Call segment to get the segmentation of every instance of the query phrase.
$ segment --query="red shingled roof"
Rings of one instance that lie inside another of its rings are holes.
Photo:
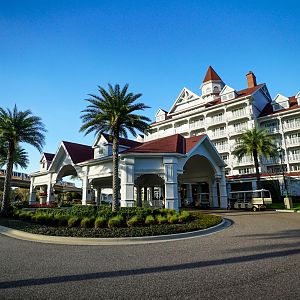
[[[243,97],[251,95],[265,84],[260,84],[252,88],[248,88],[238,91],[236,91],[237,97],[231,100],[235,100],[240,98]],[[209,102],[204,106],[207,107],[208,107],[222,103],[221,98],[218,98],[214,100]]]
[[[218,80],[222,81],[222,80],[219,76],[211,66],[209,66],[205,76],[203,80],[203,83],[206,82],[213,80]]]
[[[63,143],[72,160],[75,164],[89,160],[93,158],[94,154],[93,148],[90,146],[79,144],[65,141],[61,142]]]
[[[275,113],[279,113],[295,109],[300,108],[300,105],[298,105],[297,100],[295,96],[288,97],[289,99],[289,107],[287,108],[283,108],[279,110],[274,111],[271,103],[268,103],[262,111],[259,117],[265,117],[263,116],[271,115]]]
[[[55,155],[56,154],[48,153],[44,152],[44,155],[47,161],[52,161]]]
[[[125,153],[176,153],[185,154],[191,150],[205,135],[201,135],[189,138],[185,138],[179,134],[174,134],[176,135],[169,136],[151,141],[143,143],[142,145],[135,147],[124,152]]]
[[[134,147],[141,145],[141,143],[139,142],[128,139],[123,138],[119,138],[119,145],[131,148]],[[108,142],[112,143],[112,136],[108,134],[102,133],[102,134]]]

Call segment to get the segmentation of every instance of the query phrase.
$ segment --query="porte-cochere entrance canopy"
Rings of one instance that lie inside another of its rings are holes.
[[[130,207],[138,205],[172,208],[177,209],[183,205],[198,204],[205,201],[212,207],[227,207],[227,198],[225,174],[224,168],[225,164],[206,134],[189,138],[177,134],[143,143],[126,139],[120,139],[120,152],[119,175],[121,183],[120,202],[122,207]],[[101,198],[101,190],[112,187],[112,141],[110,136],[103,134],[96,139],[94,146],[89,146],[66,142],[61,142],[56,154],[44,153],[40,162],[40,171],[31,174],[31,185],[30,202],[35,202],[35,188],[43,188],[47,197],[47,203],[54,201],[53,187],[63,177],[69,175],[76,175],[82,182],[82,204],[85,205],[89,202],[93,201],[98,204]]]

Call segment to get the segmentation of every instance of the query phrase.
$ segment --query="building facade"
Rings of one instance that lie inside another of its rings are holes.
[[[126,139],[120,139],[119,154],[120,202],[122,207],[142,206],[157,207],[163,207],[177,210],[182,206],[207,204],[211,207],[227,208],[227,195],[225,171],[225,164],[207,135],[202,135],[186,138],[179,134],[177,134],[146,142],[138,142]],[[63,141],[55,154],[44,153],[40,161],[40,171],[31,174],[30,198],[28,202],[32,204],[36,202],[36,192],[39,191],[41,203],[50,203],[56,201],[56,195],[60,187],[63,178],[71,175],[75,176],[82,181],[82,204],[85,205],[89,203],[100,204],[103,191],[112,188],[112,177],[113,173],[112,158],[112,141],[110,136],[102,133],[96,140],[93,146],[84,145]]]
[[[284,178],[288,183],[288,195],[293,196],[300,196],[300,91],[296,96],[288,97],[278,94],[273,100],[265,83],[257,84],[254,72],[249,72],[246,76],[248,85],[242,90],[236,90],[225,83],[210,65],[200,87],[200,94],[195,93],[186,88],[182,90],[169,111],[160,108],[155,115],[155,120],[144,140],[148,141],[174,134],[180,134],[186,137],[198,136],[205,133],[209,136],[226,164],[225,170],[229,184],[227,189],[255,189],[256,187],[254,163],[252,157],[245,157],[239,161],[232,153],[242,133],[255,126],[263,128],[274,137],[276,144],[282,155],[270,158],[260,158],[260,169],[263,181],[266,187],[273,191],[273,198],[278,190],[280,195],[284,195]]]

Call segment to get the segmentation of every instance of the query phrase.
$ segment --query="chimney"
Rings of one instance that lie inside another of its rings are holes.
[[[256,77],[252,71],[249,71],[246,75],[248,84],[248,88],[252,88],[256,86],[257,85],[256,81]]]

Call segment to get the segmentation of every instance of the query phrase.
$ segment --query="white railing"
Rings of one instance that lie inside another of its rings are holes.
[[[215,145],[216,149],[220,152],[221,151],[227,151],[228,149],[228,145]]]
[[[181,133],[189,130],[189,125],[187,124],[185,124],[174,128],[174,133]]]
[[[204,125],[205,125],[203,121],[195,121],[197,122],[190,123],[189,127],[191,128],[189,129],[192,129],[204,127]]]
[[[291,129],[300,128],[300,121],[296,120],[298,121],[288,122],[284,122],[284,128],[287,129]]]
[[[241,118],[247,116],[246,111],[247,110],[240,110],[242,111],[237,111],[233,113],[230,114],[230,119],[236,119]]]
[[[300,144],[300,137],[296,138],[298,137],[294,138],[287,138],[286,141],[288,147],[289,145],[290,144],[295,145],[296,144]]]
[[[289,155],[289,161],[300,161],[300,153],[295,154]]]
[[[239,166],[242,165],[246,165],[253,164],[253,162],[252,158],[247,157],[243,157],[241,160],[235,159],[234,160],[234,164],[239,165]]]
[[[277,164],[281,163],[281,161],[279,157],[278,158],[276,157],[274,158],[263,158],[262,161],[263,164]],[[284,162],[284,157],[283,160]]]
[[[279,131],[279,127],[265,127],[264,129],[269,133],[278,133]]]

